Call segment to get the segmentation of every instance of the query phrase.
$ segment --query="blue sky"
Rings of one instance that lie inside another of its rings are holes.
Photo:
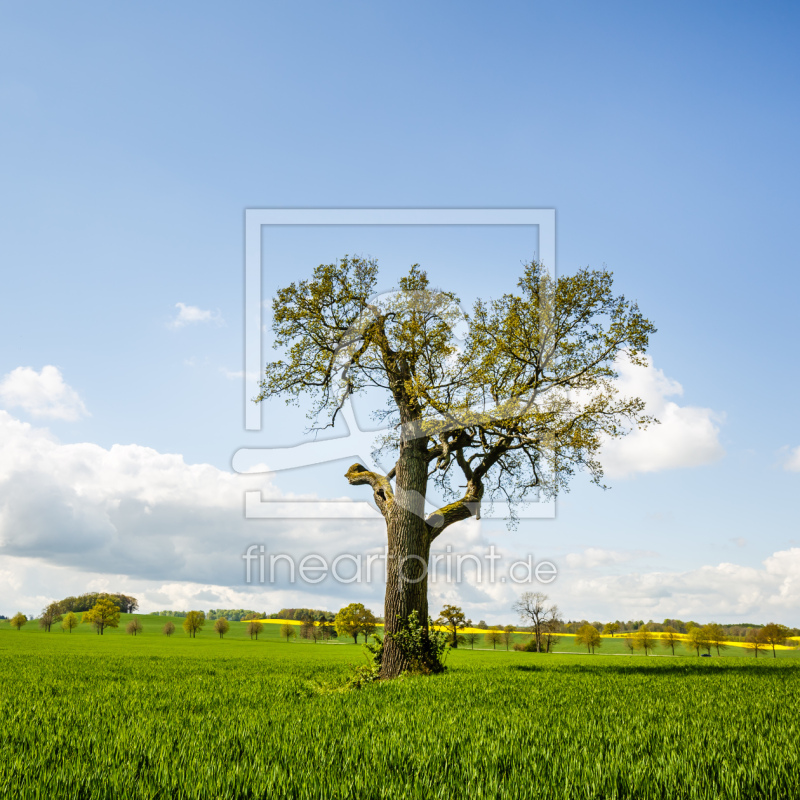
[[[552,558],[562,572],[549,591],[570,616],[774,618],[798,625],[800,542],[793,500],[799,479],[796,363],[798,112],[798,9],[791,4],[502,4],[302,5],[137,4],[136,8],[52,4],[0,8],[0,327],[0,408],[5,410],[6,459],[0,472],[0,613],[37,610],[50,598],[102,585],[138,592],[149,607],[244,604],[275,610],[282,605],[334,605],[348,595],[341,587],[256,589],[241,586],[240,504],[224,498],[200,521],[168,494],[151,496],[150,514],[164,512],[157,535],[139,518],[112,515],[162,485],[182,485],[190,465],[208,465],[208,480],[226,483],[233,453],[243,445],[299,442],[303,416],[275,406],[263,435],[245,434],[242,416],[242,362],[244,209],[251,207],[555,207],[559,272],[607,264],[620,290],[637,301],[659,329],[652,344],[653,371],[682,386],[681,396],[649,384],[656,402],[676,402],[675,462],[654,443],[660,468],[620,470],[605,494],[579,476],[552,521],[527,522],[513,535],[494,523],[451,536],[453,546],[499,542],[510,551]],[[528,247],[528,231],[333,230],[276,232],[264,245],[278,271],[264,273],[267,290],[347,251],[375,255],[385,265],[386,289],[411,261],[420,261],[438,285],[456,289],[466,303],[510,289]],[[336,465],[274,480],[275,496],[314,488],[319,497],[356,497]],[[511,591],[472,586],[433,599],[458,599],[475,618],[508,619]],[[306,552],[327,532],[269,523],[241,535]],[[174,327],[178,303],[211,312],[209,319]],[[686,408],[707,423],[705,440],[692,439]],[[364,523],[358,543],[379,546],[381,531]],[[378,586],[362,590],[377,608],[382,596]],[[328,531],[339,543],[349,540],[346,525]],[[134,490],[119,477],[134,471],[139,482]],[[203,558],[230,565],[216,573]],[[126,465],[97,463],[123,454]],[[182,457],[165,467],[161,453]]]

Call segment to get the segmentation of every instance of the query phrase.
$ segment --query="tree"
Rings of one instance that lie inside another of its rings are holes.
[[[193,611],[188,612],[183,622],[183,630],[192,638],[196,638],[196,633],[204,627],[206,620],[204,611]]]
[[[352,636],[356,645],[358,642],[358,636],[363,633],[366,639],[375,632],[378,623],[372,612],[360,603],[352,603],[338,611],[334,621],[337,633],[342,636]]]
[[[173,622],[169,621],[164,624],[163,630],[163,634],[170,638],[175,631],[175,626]]]
[[[127,634],[135,636],[143,630],[142,623],[137,619],[132,619],[126,626],[126,630]]]
[[[604,635],[608,635],[613,638],[614,634],[618,631],[620,627],[619,623],[615,622],[609,622],[604,626],[603,633]]]
[[[561,627],[561,621],[554,617],[545,622],[542,627],[542,631],[541,642],[544,647],[546,653],[550,653],[552,645],[556,642],[558,638],[556,634]]]
[[[75,613],[70,611],[63,618],[62,625],[62,629],[69,632],[71,634],[72,630],[78,626],[79,622],[77,617]]]
[[[502,634],[498,627],[491,627],[486,633],[484,638],[487,644],[491,644],[494,650],[496,646],[502,639]]]
[[[451,648],[457,648],[459,631],[464,628],[470,627],[471,621],[466,618],[462,608],[454,605],[445,605],[438,617],[435,624],[448,628],[450,633],[450,644]]]
[[[710,653],[711,644],[707,633],[703,627],[695,625],[691,627],[687,623],[687,633],[684,642],[684,646],[690,650],[694,649],[699,657],[701,649],[705,649]]]
[[[290,639],[296,637],[296,630],[294,626],[288,623],[284,623],[280,629],[280,635],[285,638],[288,644]]]
[[[771,646],[774,658],[776,658],[775,646],[783,646],[789,634],[789,630],[786,626],[774,623],[769,623],[761,629],[763,636],[765,642]]]
[[[554,605],[548,605],[548,596],[540,592],[525,592],[513,606],[514,610],[533,627],[537,653],[542,651],[542,635],[552,622],[558,619],[558,607]]]
[[[636,649],[644,650],[646,656],[649,655],[649,651],[655,648],[659,638],[645,626],[642,626],[632,637]]]
[[[471,649],[474,649],[474,645],[476,641],[480,638],[480,634],[475,631],[469,631],[461,635],[458,635],[458,638],[467,644],[469,644]],[[451,643],[451,647],[453,646]]]
[[[306,616],[302,621],[300,629],[300,634],[301,638],[305,639],[309,639],[313,638],[313,632],[315,628],[313,620]]]
[[[267,364],[256,403],[280,397],[298,403],[301,396],[310,398],[315,428],[332,426],[351,396],[378,389],[386,394],[381,417],[388,431],[379,442],[379,456],[395,462],[385,473],[354,463],[344,475],[351,485],[368,485],[385,520],[388,549],[385,607],[387,637],[381,661],[381,677],[394,677],[409,668],[410,659],[391,635],[402,629],[413,610],[428,633],[427,577],[432,542],[451,525],[480,513],[481,504],[499,498],[510,501],[512,509],[532,494],[551,498],[568,485],[576,470],[584,469],[599,486],[604,473],[598,457],[603,442],[649,424],[642,399],[622,397],[614,387],[618,357],[642,365],[653,325],[641,315],[636,304],[613,294],[611,273],[584,269],[574,275],[552,278],[539,263],[526,264],[516,292],[491,302],[477,301],[471,315],[460,311],[455,293],[433,290],[426,273],[414,264],[395,292],[377,298],[378,261],[346,256],[337,263],[317,266],[312,277],[279,289],[273,301],[274,347],[285,350],[285,357]],[[429,482],[439,487],[449,502],[428,515],[424,508]],[[466,323],[468,333],[462,347],[453,331],[457,323]]]
[[[502,630],[501,636],[503,642],[506,646],[508,652],[510,644],[513,640],[514,626],[510,625],[506,625]]]
[[[577,632],[574,640],[576,645],[585,645],[588,652],[594,653],[595,647],[602,647],[602,639],[600,634],[594,626],[589,624],[585,624]]]
[[[753,628],[748,628],[745,638],[745,647],[752,650],[754,653],[755,658],[757,658],[759,652],[766,649],[769,644],[763,628],[759,629]]]
[[[95,628],[99,635],[103,635],[105,628],[114,628],[118,627],[120,619],[120,610],[111,600],[101,597],[96,603],[93,608],[82,613],[82,623],[91,623]]]
[[[711,623],[702,627],[702,629],[710,645],[716,648],[718,657],[721,650],[727,649],[728,638],[722,625],[715,623]]]
[[[214,631],[218,633],[221,640],[230,629],[230,625],[228,621],[224,616],[215,620],[213,627]]]
[[[322,639],[326,644],[333,636],[337,635],[334,627],[327,620],[320,621],[319,630]]]
[[[10,619],[10,626],[16,628],[18,632],[26,624],[28,620],[27,616],[19,612]]]
[[[254,619],[247,622],[246,631],[252,641],[254,637],[257,642],[259,634],[262,632],[263,627],[263,623]],[[282,628],[282,631],[286,626],[285,624]]]
[[[41,613],[39,620],[39,627],[44,630],[50,633],[52,625],[63,620],[56,603],[50,603]]]
[[[634,640],[630,637],[626,637],[623,642],[625,647],[629,652],[632,655],[636,648]]]
[[[675,645],[681,641],[681,639],[674,627],[670,626],[665,626],[661,639],[661,643],[664,648],[671,648],[673,657],[675,654]]]

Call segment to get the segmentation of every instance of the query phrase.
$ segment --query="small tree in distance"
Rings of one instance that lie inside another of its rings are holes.
[[[135,636],[143,630],[142,623],[137,619],[132,619],[126,626],[126,630],[127,634]]]
[[[164,624],[163,630],[163,634],[170,638],[175,631],[175,626],[173,622],[169,621]]]
[[[706,649],[710,654],[711,643],[707,632],[704,627],[694,626],[690,628],[687,624],[687,634],[683,645],[690,650],[694,649],[698,658],[702,649]]]
[[[603,633],[604,635],[608,635],[613,638],[614,634],[618,631],[620,626],[617,622],[609,622],[604,626]]]
[[[228,621],[224,616],[214,621],[213,630],[218,633],[221,640],[230,629],[230,625]]]
[[[284,623],[280,629],[280,635],[285,638],[288,644],[290,639],[296,637],[296,631],[295,626],[288,623]],[[357,634],[356,637],[357,640]]]
[[[665,626],[660,642],[664,648],[671,648],[673,657],[675,654],[675,645],[681,641],[681,639],[676,630],[670,626]]]
[[[474,631],[470,631],[465,633],[457,637],[467,644],[474,650],[474,645],[476,641],[480,638],[480,634]]]
[[[596,647],[602,647],[602,639],[600,634],[594,626],[590,624],[586,624],[577,631],[575,638],[575,644],[579,645],[583,645],[587,647],[587,651],[593,654]]]
[[[82,614],[82,623],[91,623],[95,628],[99,635],[103,635],[106,627],[114,628],[118,627],[120,619],[120,612],[119,607],[110,600],[106,598],[101,597],[92,609]]]
[[[761,629],[762,636],[765,642],[771,646],[774,658],[776,658],[775,646],[784,646],[790,630],[785,626],[774,623],[770,623]]]
[[[655,648],[658,638],[645,626],[641,626],[643,627],[632,636],[636,649],[644,650],[646,656],[649,655],[649,651]]]
[[[635,649],[635,645],[634,640],[630,637],[626,637],[623,642],[626,649],[628,650],[630,655],[632,655]]]
[[[548,605],[548,595],[540,592],[524,592],[512,608],[533,628],[536,646],[536,652],[542,652],[543,634],[550,630],[551,624],[557,620],[559,614],[557,605]]]
[[[39,620],[39,627],[49,633],[53,624],[60,622],[62,618],[56,603],[51,603],[43,610]]]
[[[247,623],[246,630],[251,640],[254,639],[257,641],[259,635],[262,631],[263,625],[260,621],[252,620]]]
[[[767,638],[763,629],[748,628],[745,640],[745,647],[752,650],[754,653],[755,658],[757,658],[760,651],[765,650],[768,645]]]
[[[500,630],[495,626],[491,627],[485,635],[485,640],[487,644],[491,644],[494,650],[496,646],[502,639],[502,635]]]
[[[79,622],[77,617],[75,613],[70,611],[64,617],[62,623],[62,629],[69,632],[71,634],[72,630],[78,626]]]
[[[445,605],[436,621],[436,624],[448,628],[450,635],[450,648],[457,648],[458,642],[459,630],[471,626],[471,621],[466,618],[462,608],[454,605]]]
[[[192,638],[196,638],[196,633],[204,627],[206,620],[204,611],[193,611],[188,612],[183,622],[183,630]]]
[[[11,627],[16,628],[19,632],[22,627],[26,624],[28,620],[27,616],[19,612],[11,618],[10,623]]]
[[[717,623],[710,623],[702,628],[710,645],[716,647],[717,655],[720,656],[720,651],[728,647],[727,643],[728,639],[722,626]]]
[[[507,652],[510,645],[513,640],[514,626],[510,625],[506,625],[503,629],[501,634],[503,643],[506,645]]]

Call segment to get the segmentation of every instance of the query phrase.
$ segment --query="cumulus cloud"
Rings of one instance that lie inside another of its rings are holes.
[[[89,414],[78,393],[65,382],[59,368],[46,364],[38,374],[32,367],[19,367],[6,374],[0,384],[0,402],[7,408],[21,408],[35,417],[74,421]]]
[[[314,497],[281,493],[262,475],[237,475],[207,464],[187,464],[181,455],[161,453],[145,446],[116,444],[107,449],[91,443],[62,444],[49,433],[0,412],[0,555],[24,558],[96,572],[120,574],[143,579],[182,581],[239,587],[245,582],[242,555],[250,544],[263,544],[268,553],[288,552],[300,557],[307,552],[335,553],[351,549],[358,553],[383,542],[375,521],[351,518],[354,504],[342,498],[336,519],[245,519],[244,512],[245,491],[259,491],[263,500],[297,501]]]
[[[633,365],[622,359],[617,366],[620,375],[617,386],[623,396],[639,396],[647,403],[647,413],[654,415],[662,423],[643,430],[637,430],[620,439],[610,441],[604,446],[601,460],[607,475],[612,478],[677,468],[699,466],[717,461],[724,456],[724,450],[719,440],[720,430],[723,415],[708,408],[681,405],[669,398],[679,397],[684,393],[681,384],[669,378],[649,360],[648,368]]]
[[[614,618],[694,618],[700,621],[767,621],[773,618],[790,624],[798,624],[797,610],[800,605],[800,548],[792,548],[772,554],[758,567],[745,566],[726,562],[680,571],[631,572],[626,574],[601,575],[564,571],[559,579],[559,591],[569,596],[569,606],[579,614],[599,619]]]
[[[210,310],[205,310],[198,307],[179,302],[175,304],[178,312],[175,318],[169,323],[169,327],[176,328],[180,328],[192,323],[213,323],[219,325],[225,324],[219,311],[213,312]]]
[[[800,446],[790,450],[784,461],[784,467],[787,471],[800,472]]]

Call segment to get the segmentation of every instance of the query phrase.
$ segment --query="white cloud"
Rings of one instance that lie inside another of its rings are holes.
[[[219,325],[223,325],[224,321],[219,311],[213,312],[210,310],[205,310],[198,307],[179,302],[175,304],[178,311],[177,316],[169,323],[169,327],[176,328],[180,328],[188,324],[195,323],[206,323],[210,322]]]
[[[750,567],[726,562],[715,565],[706,565],[680,572],[672,571],[621,574],[597,576],[564,570],[559,577],[558,592],[569,598],[570,609],[577,615],[599,619],[680,618],[684,619],[765,622],[773,619],[788,624],[800,624],[797,610],[800,606],[800,547],[774,553],[763,561],[761,567]]]
[[[784,462],[784,469],[788,471],[792,471],[796,472],[800,471],[800,446],[790,450]]]
[[[724,416],[708,408],[679,405],[668,398],[683,395],[683,389],[680,383],[665,376],[662,370],[654,368],[651,361],[647,368],[630,364],[627,360],[622,360],[616,365],[620,375],[617,385],[622,395],[641,397],[647,403],[647,413],[655,416],[662,424],[650,426],[647,430],[637,430],[620,439],[610,441],[604,446],[601,458],[606,474],[611,478],[670,469],[697,466],[714,462],[724,457],[724,450],[719,440],[720,426]]]
[[[588,548],[580,553],[571,553],[566,555],[564,560],[568,567],[575,569],[594,569],[601,566],[608,566],[626,563],[641,558],[656,555],[648,551],[607,550],[598,548]]]
[[[89,414],[83,402],[77,392],[64,382],[63,376],[57,366],[47,365],[38,373],[31,367],[19,367],[6,374],[0,384],[0,401],[6,408],[21,408],[35,417],[74,421]]]
[[[243,587],[244,573],[243,553],[250,544],[265,544],[268,553],[286,552],[291,554],[357,552],[382,543],[381,528],[372,521],[349,518],[352,504],[345,502],[338,519],[248,520],[243,514],[245,490],[261,490],[263,500],[313,499],[313,495],[280,494],[263,475],[237,475],[206,464],[187,464],[181,455],[161,453],[138,445],[114,445],[107,449],[91,443],[61,444],[51,434],[0,412],[0,555],[27,558],[93,572],[121,574],[141,579],[181,581]]]

